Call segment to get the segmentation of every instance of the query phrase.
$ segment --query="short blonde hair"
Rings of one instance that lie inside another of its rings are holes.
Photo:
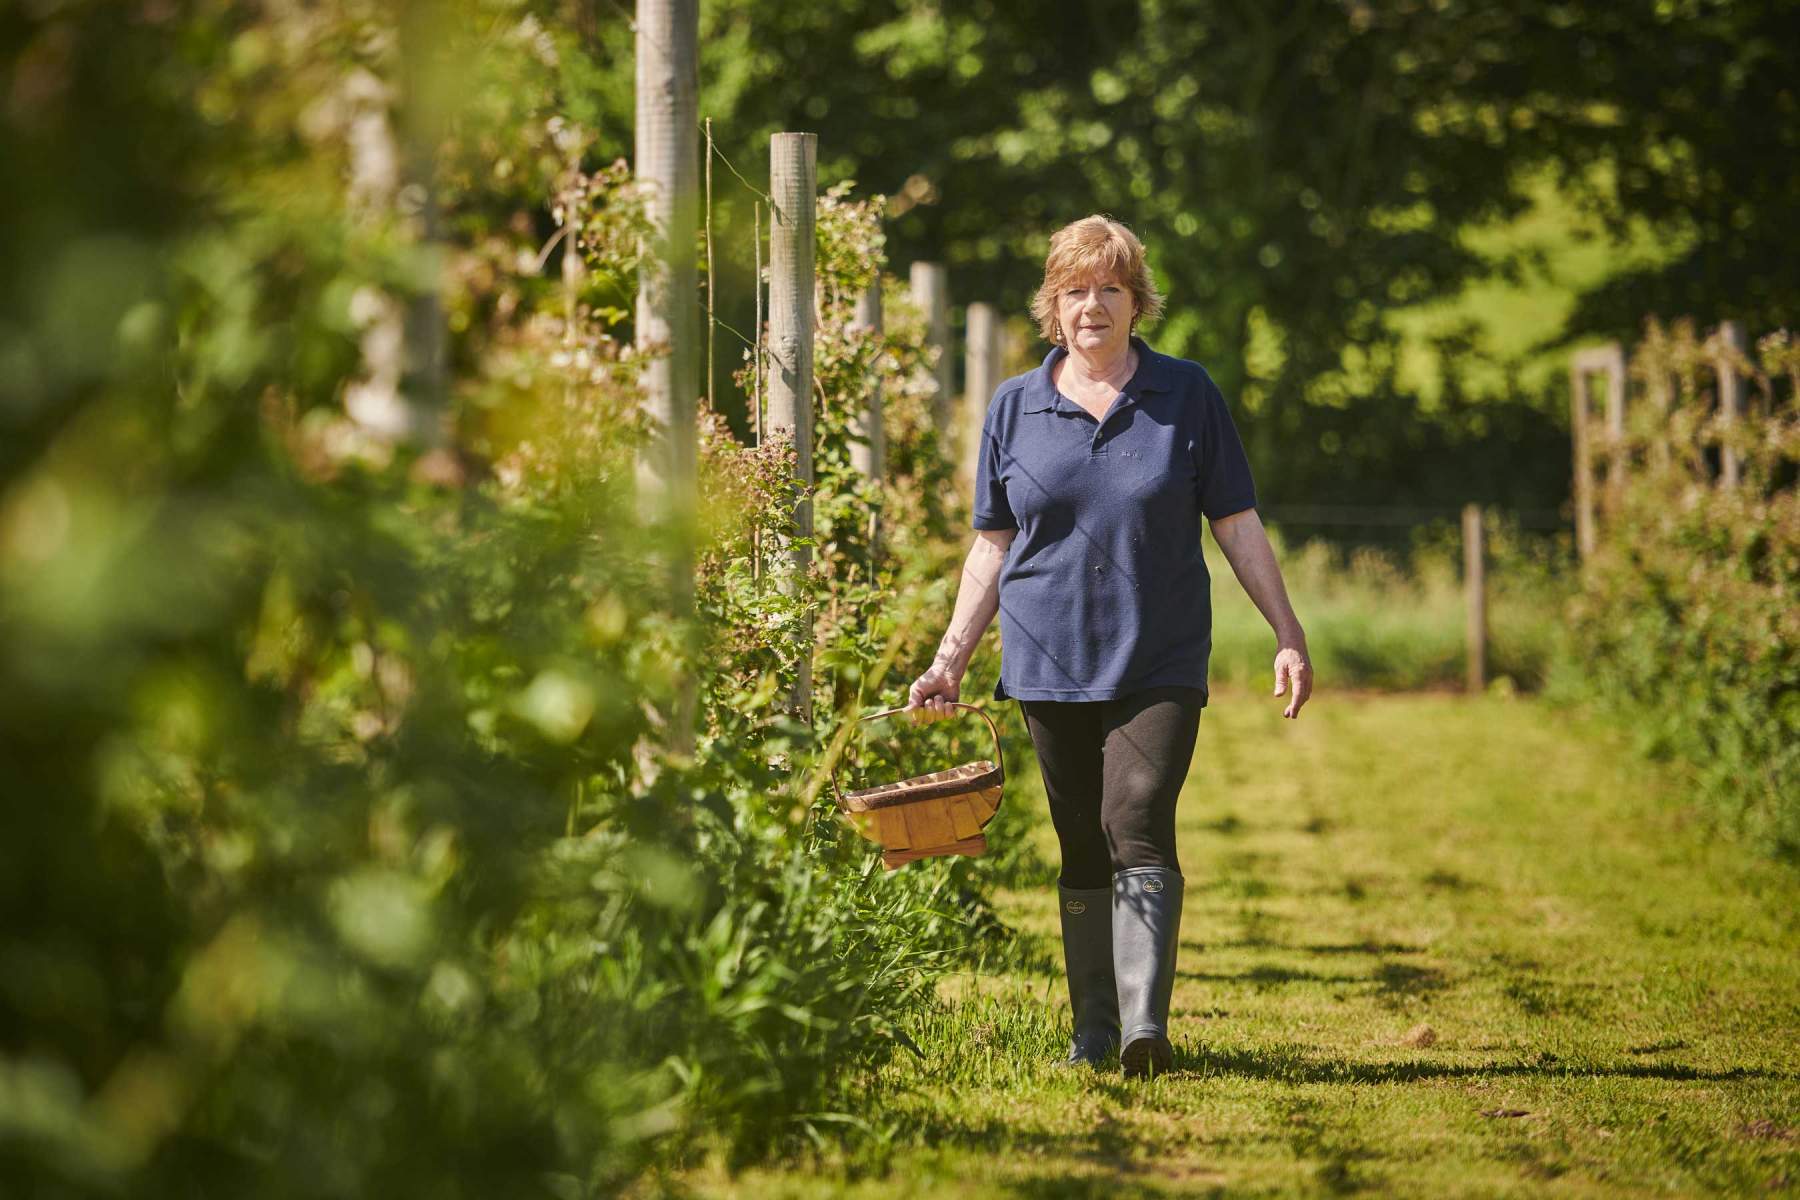
[[[1145,250],[1139,239],[1123,224],[1098,213],[1070,223],[1052,235],[1043,279],[1030,308],[1044,338],[1058,345],[1066,344],[1056,318],[1056,297],[1069,283],[1097,275],[1112,275],[1124,283],[1134,296],[1134,321],[1152,321],[1162,314],[1163,300],[1148,269]]]

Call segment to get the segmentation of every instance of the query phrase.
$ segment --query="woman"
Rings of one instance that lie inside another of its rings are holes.
[[[1055,233],[1032,311],[1052,348],[1040,367],[999,387],[983,424],[973,521],[977,536],[967,558],[952,620],[932,665],[911,685],[909,701],[927,720],[950,716],[975,645],[998,610],[1004,659],[995,699],[1018,699],[1036,751],[1061,849],[1060,898],[1064,956],[1074,1020],[1069,1062],[1100,1066],[1117,1046],[1127,1076],[1167,1071],[1172,1059],[1168,1019],[1183,893],[1173,817],[1204,707],[1211,640],[1210,583],[1200,545],[1203,514],[1237,577],[1277,635],[1274,695],[1291,694],[1283,715],[1295,719],[1312,692],[1306,645],[1259,518],[1247,460],[1222,395],[1201,365],[1155,353],[1134,331],[1162,311],[1140,241],[1119,222],[1092,215]]]

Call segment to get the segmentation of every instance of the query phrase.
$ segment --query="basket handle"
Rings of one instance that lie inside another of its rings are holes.
[[[963,709],[980,716],[988,727],[994,743],[994,760],[1002,782],[1004,781],[1004,766],[1000,738],[997,727],[991,717],[980,707],[958,701],[948,702],[949,707]],[[912,710],[913,706],[905,705],[871,714],[859,719],[857,724],[884,718]],[[839,808],[843,808],[842,794],[838,779],[838,763],[834,761],[831,767],[831,780],[834,797]]]

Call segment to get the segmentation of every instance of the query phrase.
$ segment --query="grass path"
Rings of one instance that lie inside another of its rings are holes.
[[[1320,698],[1297,724],[1280,721],[1277,702],[1240,693],[1217,697],[1208,711],[1179,817],[1187,892],[1174,1014],[1176,1072],[1148,1083],[1052,1067],[1067,1034],[1052,887],[1004,894],[1004,911],[1043,968],[955,980],[943,1018],[918,1036],[928,1061],[904,1056],[874,1084],[867,1115],[894,1134],[885,1150],[788,1169],[687,1176],[684,1188],[715,1196],[1339,1194],[1581,1196],[1800,1194],[1800,877],[1702,835],[1672,783],[1631,758],[1602,732],[1534,702],[1424,695]],[[1019,782],[1009,802],[1043,805],[1036,778]]]

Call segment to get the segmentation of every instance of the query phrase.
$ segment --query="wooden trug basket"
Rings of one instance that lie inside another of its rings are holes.
[[[1000,804],[1004,777],[999,733],[992,719],[977,706],[955,702],[950,705],[977,714],[987,724],[994,741],[994,759],[970,762],[952,768],[873,787],[846,792],[839,789],[835,763],[831,774],[838,807],[863,836],[883,847],[883,864],[889,871],[916,859],[935,856],[980,855],[986,850],[985,826],[992,820]],[[904,706],[869,715],[861,721],[872,721],[908,711]]]

